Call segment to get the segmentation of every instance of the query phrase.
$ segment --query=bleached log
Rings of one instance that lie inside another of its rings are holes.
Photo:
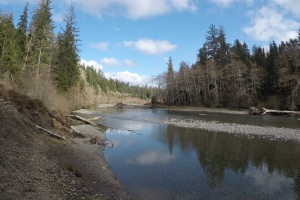
[[[57,134],[43,128],[37,125],[34,126],[39,130],[41,130],[47,133],[51,136],[56,138],[66,140],[66,138]]]
[[[294,111],[278,110],[274,110],[270,109],[262,108],[262,115],[268,115],[266,114],[273,115],[283,115],[296,116],[300,116],[300,112]]]
[[[100,120],[102,118],[100,116],[97,116],[95,117],[88,120],[95,122],[94,121]]]
[[[75,118],[84,122],[88,124],[96,126],[97,124],[89,120],[79,116],[75,115],[66,115],[69,117]]]

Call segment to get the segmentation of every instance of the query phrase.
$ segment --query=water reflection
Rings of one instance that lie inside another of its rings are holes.
[[[294,188],[300,199],[299,186],[300,184],[298,176],[300,171],[300,146],[292,141],[287,142],[269,141],[255,137],[249,138],[246,136],[237,136],[225,133],[217,133],[205,131],[201,131],[192,129],[185,129],[172,126],[168,126],[166,134],[160,132],[161,135],[165,135],[171,153],[174,145],[179,145],[183,152],[190,148],[191,145],[196,152],[199,162],[202,167],[209,185],[212,188],[222,184],[225,177],[226,170],[230,169],[237,174],[240,173],[245,176],[252,177],[254,181],[254,183],[260,186],[264,186],[264,189],[280,189],[282,186],[292,184],[291,179],[295,181]]]
[[[109,118],[104,118],[101,122],[120,127],[122,131],[113,129],[107,132],[107,137],[113,141],[116,147],[111,150],[105,151],[106,158],[111,168],[118,178],[125,186],[128,192],[136,199],[191,199],[293,199],[300,198],[300,144],[289,141],[284,142],[270,141],[257,137],[248,137],[244,135],[237,135],[182,128],[171,126],[142,122]],[[140,135],[125,130],[138,129]]]
[[[161,150],[157,150],[153,149],[153,150],[148,151],[139,155],[134,159],[128,159],[127,162],[130,163],[137,163],[141,165],[145,165],[162,164],[166,164],[172,161],[175,157],[175,156],[165,152]]]

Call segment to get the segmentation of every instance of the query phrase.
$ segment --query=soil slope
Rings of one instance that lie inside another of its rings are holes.
[[[68,123],[64,117],[56,117],[45,108],[42,103],[19,94],[11,90],[6,92],[0,85],[0,199],[104,199],[131,199],[125,192],[123,186],[118,182],[105,161],[102,151],[104,147],[94,138],[79,138],[69,132],[67,128],[57,121]],[[61,140],[51,137],[47,134],[35,128],[35,124],[61,135],[67,138],[67,140]]]

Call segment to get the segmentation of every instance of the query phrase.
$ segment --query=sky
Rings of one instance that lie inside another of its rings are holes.
[[[274,41],[278,44],[282,41],[287,41],[291,38],[296,38],[300,27],[300,0],[58,0],[52,0],[52,9],[53,19],[58,31],[64,26],[63,17],[72,3],[75,8],[77,24],[79,29],[80,49],[80,62],[103,71],[106,77],[120,80],[131,85],[151,85],[153,77],[167,71],[167,64],[170,56],[172,58],[173,68],[177,72],[182,61],[190,65],[196,63],[198,50],[203,46],[209,26],[213,24],[218,28],[222,25],[226,33],[227,43],[232,43],[237,39],[241,42],[246,42],[250,50],[254,44],[268,49],[270,42]],[[26,3],[29,2],[29,13],[37,7],[38,0],[0,0],[0,8],[2,12],[13,12],[15,23],[17,23]]]

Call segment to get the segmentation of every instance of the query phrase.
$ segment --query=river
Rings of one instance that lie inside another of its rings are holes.
[[[300,136],[300,119],[278,116],[252,116],[244,114],[230,114],[211,112],[200,112],[168,111],[157,109],[119,109],[113,108],[98,108],[95,115],[99,115],[103,118],[98,122],[108,127],[106,134],[107,139],[114,144],[114,148],[106,148],[104,152],[105,158],[116,177],[125,187],[127,192],[135,199],[149,200],[188,199],[300,199],[300,143],[292,140],[279,140],[262,137],[258,135],[232,134],[224,132],[193,128],[185,128],[163,123],[158,123],[167,118],[192,119],[211,122],[246,125],[265,127],[273,127],[277,129],[288,130]]]

